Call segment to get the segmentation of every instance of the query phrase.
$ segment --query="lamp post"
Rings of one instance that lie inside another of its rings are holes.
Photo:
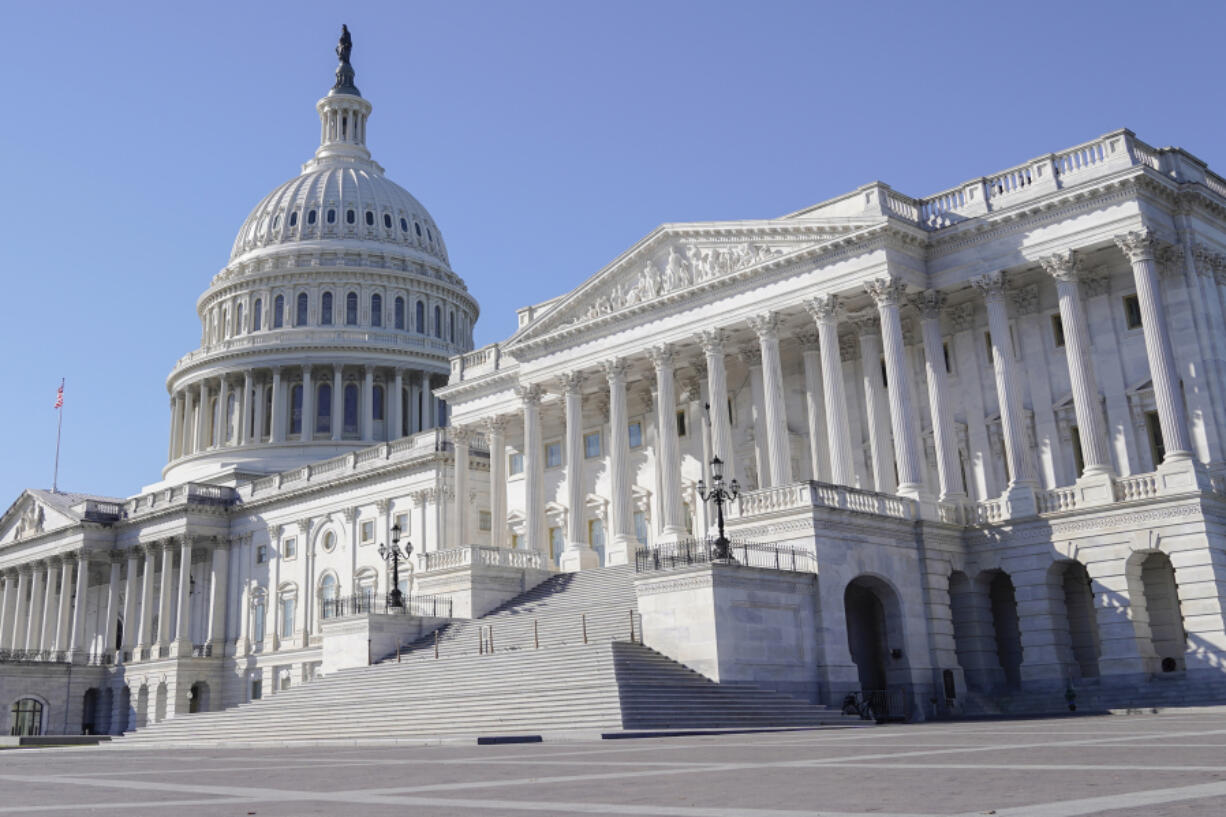
[[[726,488],[724,484],[721,459],[717,456],[711,462],[712,484],[709,490],[703,481],[699,481],[697,489],[703,502],[714,501],[717,509],[718,536],[715,541],[711,560],[728,562],[733,561],[729,541],[725,535],[723,505],[735,499],[739,493],[739,485],[734,477]]]
[[[399,524],[392,526],[392,538],[390,546],[386,544],[380,544],[378,552],[382,558],[391,563],[392,577],[391,588],[387,594],[386,601],[388,607],[404,607],[405,602],[403,593],[399,590],[399,561],[410,557],[412,550],[411,542],[406,540],[402,554],[399,544],[401,532]]]

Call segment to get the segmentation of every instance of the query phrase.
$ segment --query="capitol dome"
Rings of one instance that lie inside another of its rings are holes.
[[[448,381],[451,357],[472,350],[472,330],[480,308],[450,266],[440,229],[418,199],[386,177],[366,146],[367,127],[372,105],[358,93],[349,59],[352,44],[346,28],[337,49],[336,83],[316,105],[320,120],[320,146],[299,175],[274,189],[250,212],[238,232],[227,263],[196,304],[201,327],[201,347],[179,359],[166,382],[171,398],[171,429],[165,482],[206,481],[234,484],[265,474],[287,470],[446,424],[446,405],[432,393]]]

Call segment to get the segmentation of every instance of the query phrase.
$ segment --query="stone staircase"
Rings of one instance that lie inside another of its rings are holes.
[[[555,576],[477,620],[451,622],[439,631],[437,660],[433,634],[409,646],[401,655],[371,666],[348,669],[228,710],[183,716],[141,729],[109,744],[114,749],[169,745],[249,744],[565,734],[590,737],[630,731],[810,727],[835,724],[861,727],[863,721],[771,691],[745,684],[717,684],[629,638],[631,615],[635,608],[632,568],[616,567]],[[493,652],[489,651],[488,628],[493,627]],[[587,621],[587,644],[583,637],[583,615]]]

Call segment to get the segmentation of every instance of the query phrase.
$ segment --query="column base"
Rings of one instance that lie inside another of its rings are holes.
[[[563,553],[559,561],[560,570],[567,573],[599,567],[599,558],[595,551],[585,544],[572,548],[568,547]]]
[[[634,536],[622,535],[613,539],[606,547],[606,566],[622,565],[633,563],[636,550],[642,545]]]
[[[193,645],[191,641],[184,639],[177,639],[171,646],[171,655],[175,657],[192,657]]]
[[[1110,470],[1092,472],[1087,471],[1073,484],[1076,491],[1077,507],[1088,507],[1112,503],[1115,499],[1114,476]]]
[[[1001,496],[1003,515],[1004,519],[1015,519],[1036,516],[1038,511],[1035,487],[1028,483],[1014,483],[1009,485]]]
[[[1191,455],[1175,458],[1168,456],[1156,469],[1159,494],[1180,493],[1195,491],[1211,491],[1210,479],[1207,469]]]
[[[919,518],[927,520],[940,521],[940,513],[936,497],[924,491],[922,485],[916,484],[902,484],[896,490],[896,495],[910,499],[918,503]]]

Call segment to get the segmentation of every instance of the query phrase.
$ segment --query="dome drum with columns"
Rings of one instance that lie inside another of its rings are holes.
[[[171,426],[164,480],[242,481],[243,476],[279,471],[444,424],[445,408],[432,392],[446,383],[450,357],[472,348],[472,329],[480,308],[461,279],[451,271],[442,234],[428,212],[412,195],[388,179],[365,145],[371,104],[357,93],[345,50],[334,89],[316,104],[321,123],[321,144],[300,175],[276,188],[253,209],[236,236],[229,263],[197,302],[202,329],[201,347],[178,361],[169,378]]]

